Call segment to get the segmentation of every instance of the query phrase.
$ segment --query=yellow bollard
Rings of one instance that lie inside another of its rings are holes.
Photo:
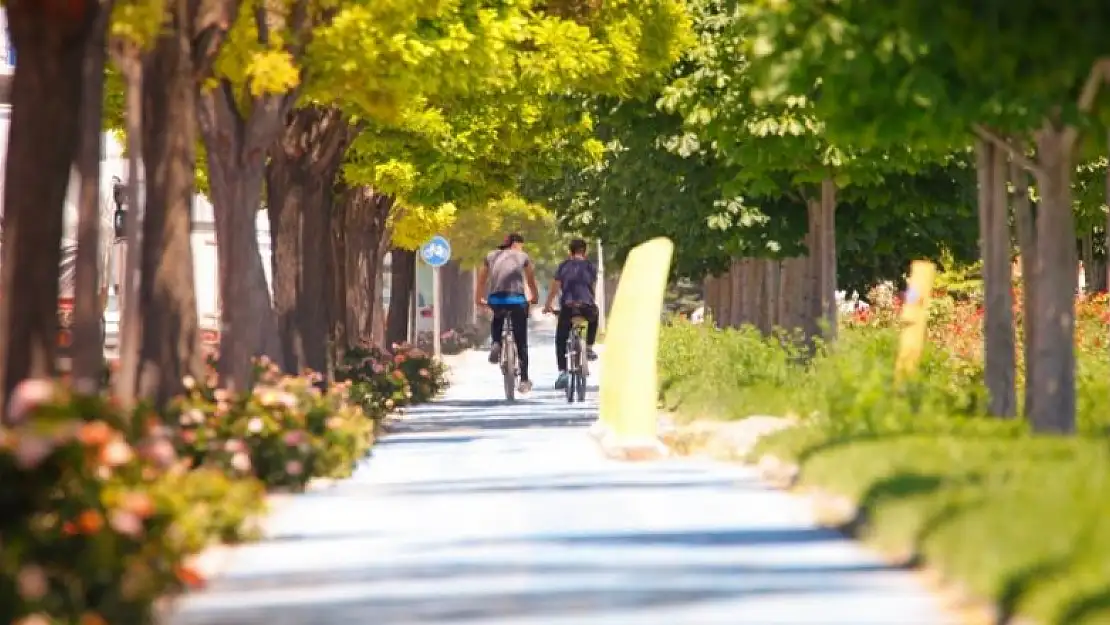
[[[639,245],[630,252],[624,265],[607,324],[603,370],[601,376],[599,418],[595,428],[604,449],[611,455],[627,459],[643,459],[666,454],[666,447],[658,440],[657,423],[657,407],[658,387],[656,362],[661,314],[674,245],[668,238],[656,238]]]
[[[898,354],[895,366],[895,379],[900,380],[914,373],[920,360],[926,336],[928,312],[936,270],[935,265],[928,261],[913,261],[902,312],[902,329]]]

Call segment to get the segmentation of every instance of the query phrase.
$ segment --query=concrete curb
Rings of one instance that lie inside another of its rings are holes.
[[[625,461],[648,461],[666,458],[671,456],[671,451],[659,438],[622,438],[613,433],[605,424],[598,420],[588,430],[589,435],[596,440],[603,454],[610,459]]]

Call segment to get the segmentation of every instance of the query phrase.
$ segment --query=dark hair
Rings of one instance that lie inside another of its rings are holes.
[[[585,254],[588,247],[586,241],[582,239],[575,239],[570,242],[569,246],[569,250],[571,254]]]
[[[502,250],[510,248],[512,244],[517,243],[523,244],[524,240],[523,236],[518,233],[514,232],[507,235],[503,241],[497,248]]]

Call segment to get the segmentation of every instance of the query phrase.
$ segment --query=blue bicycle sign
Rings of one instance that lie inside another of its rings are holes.
[[[447,239],[440,235],[436,235],[420,247],[420,254],[425,263],[432,267],[441,267],[445,265],[449,262],[451,255],[451,248]]]

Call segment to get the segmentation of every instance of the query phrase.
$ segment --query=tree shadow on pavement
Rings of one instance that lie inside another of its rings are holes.
[[[367,559],[355,566],[333,567],[326,570],[288,566],[262,575],[232,575],[217,580],[195,601],[185,601],[171,625],[325,625],[355,623],[394,625],[417,623],[467,623],[480,620],[547,617],[580,618],[580,622],[621,622],[621,614],[748,598],[780,596],[787,600],[815,593],[864,588],[867,576],[886,570],[879,564],[773,564],[715,563],[665,564],[621,563],[617,557],[606,563],[588,556],[580,561],[543,561],[542,557],[502,560],[478,555],[471,558],[402,564]],[[758,544],[769,537],[758,532],[736,540]],[[598,545],[614,544],[615,535],[593,536]],[[776,538],[794,541],[803,535],[786,533]]]

